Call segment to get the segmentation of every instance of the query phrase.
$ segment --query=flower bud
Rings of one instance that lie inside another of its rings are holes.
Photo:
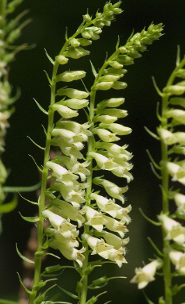
[[[185,91],[185,86],[175,85],[170,85],[172,86],[168,86],[163,89],[163,92],[166,93],[176,95],[182,95]]]
[[[67,118],[77,117],[79,115],[77,111],[72,110],[66,106],[58,104],[54,104],[52,107],[52,109],[58,112],[62,117]]]
[[[90,22],[92,18],[91,18],[89,14],[85,14],[84,16],[83,14],[83,18],[86,22]]]
[[[82,57],[90,54],[90,51],[87,50],[81,47],[69,47],[67,51],[66,50],[65,54],[67,57],[71,57],[73,59],[78,59]]]
[[[185,213],[185,195],[178,193],[177,192],[174,196],[174,199],[176,204],[178,208],[176,209],[180,212]]]
[[[99,81],[102,82],[116,82],[121,76],[122,78],[122,75],[118,76],[116,75],[112,75],[108,74],[110,75],[105,75],[100,78]]]
[[[69,59],[62,55],[57,56],[56,58],[58,62],[58,63],[62,65],[67,64]]]
[[[92,44],[92,42],[93,41],[82,38],[78,38],[77,40],[80,44],[82,46],[87,46]]]
[[[95,122],[99,121],[103,123],[109,124],[115,122],[117,119],[118,118],[113,116],[107,115],[99,115],[95,116],[93,121]]]
[[[123,82],[117,81],[113,84],[112,88],[116,90],[126,89],[125,88],[127,87],[127,83]]]
[[[93,133],[98,135],[102,141],[109,142],[111,142],[118,141],[120,138],[116,136],[116,135],[112,133],[107,130],[101,129],[95,129],[94,128]]]
[[[100,102],[97,104],[97,108],[101,108],[102,109],[108,107],[117,107],[124,103],[125,102],[125,98],[111,98],[107,100],[104,100]]]
[[[79,43],[78,39],[74,38],[72,39],[70,39],[70,43],[72,47],[79,47],[80,45],[80,41]]]
[[[108,61],[108,63],[112,68],[117,69],[122,69],[123,67],[123,65],[116,61],[116,60],[114,61]]]
[[[63,101],[63,105],[64,104],[68,107],[74,109],[80,109],[86,107],[88,104],[89,103],[87,99],[77,99],[73,98],[75,99],[67,99]]]
[[[67,71],[63,72],[63,73],[56,76],[56,80],[57,82],[59,81],[70,82],[72,81],[81,79],[85,77],[86,76],[86,72],[84,71]]]
[[[0,185],[5,183],[6,179],[7,179],[8,175],[7,171],[4,165],[0,159]]]
[[[129,113],[125,110],[113,108],[106,108],[108,109],[103,109],[101,110],[97,109],[97,113],[100,114],[108,115],[113,116],[119,118],[123,118],[127,116],[128,114]]]
[[[110,124],[106,124],[100,123],[99,127],[102,128],[106,128],[110,129],[113,133],[115,133],[119,135],[126,135],[131,133],[132,131],[132,129],[128,127],[126,127],[120,124],[114,123]]]
[[[133,58],[126,55],[120,55],[117,57],[117,61],[121,64],[126,65],[130,65],[134,63],[134,59]]]
[[[108,90],[113,86],[114,82],[101,82],[95,85],[95,90]]]
[[[84,91],[77,90],[72,88],[62,88],[57,91],[57,95],[61,95],[59,96],[65,95],[70,98],[83,99],[88,97],[89,95],[90,94]]]

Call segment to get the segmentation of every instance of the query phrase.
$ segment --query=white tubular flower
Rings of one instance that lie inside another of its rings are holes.
[[[101,169],[106,170],[110,170],[110,171],[116,168],[117,166],[117,164],[115,163],[110,159],[99,153],[93,152],[89,152],[88,155],[95,159],[97,163],[97,164]]]
[[[83,141],[87,141],[88,137],[87,136],[83,136],[83,134],[77,134],[71,131],[65,129],[61,129],[55,128],[52,131],[52,136],[58,136],[62,137],[62,139],[70,144],[71,144]]]
[[[118,221],[108,216],[104,215],[103,214],[103,218],[106,220],[105,225],[110,231],[117,232],[121,237],[122,238],[124,237],[126,232],[128,232],[128,230],[124,224],[120,221]]]
[[[158,128],[158,133],[161,139],[165,144],[170,145],[175,144],[177,141],[173,133],[167,130],[162,128]]]
[[[73,121],[67,120],[69,121],[60,121],[56,124],[57,128],[60,127],[58,128],[63,128],[71,131],[77,134],[79,134],[85,138],[87,141],[87,137],[92,135],[92,133],[88,130],[89,126],[89,124],[87,123],[81,124],[74,121]]]
[[[170,249],[169,254],[170,259],[173,264],[174,264],[177,271],[182,274],[185,275],[185,253],[180,252],[173,249]]]
[[[90,95],[87,92],[78,90],[71,88],[62,88],[57,91],[57,95],[65,95],[70,98],[81,99],[87,98]]]
[[[107,243],[111,245],[116,249],[119,250],[121,248],[125,251],[123,251],[125,255],[126,252],[124,247],[125,245],[125,239],[121,239],[121,238],[112,233],[110,233],[105,231],[104,230],[102,235],[106,242]],[[128,239],[127,240],[128,242]]]
[[[93,129],[93,133],[98,135],[102,141],[108,142],[112,142],[120,140],[120,138],[115,135],[117,134],[112,133],[109,131],[104,129],[100,129],[96,128],[97,129]]]
[[[172,240],[178,244],[182,245],[183,244],[185,243],[185,228],[178,222],[170,218],[164,214],[160,215],[158,217],[167,235],[166,235],[165,239],[168,240]]]
[[[68,156],[73,157],[74,161],[77,161],[77,159],[81,159],[83,158],[83,154],[78,150],[82,150],[84,147],[84,146],[81,142],[70,144],[66,142],[61,139],[53,139],[52,141],[52,145],[55,145],[59,147],[64,155]]]
[[[99,126],[101,128],[105,128],[110,130],[114,133],[118,134],[119,135],[126,135],[131,133],[132,131],[132,129],[128,127],[126,127],[120,124],[115,123],[107,124],[100,123]]]
[[[77,221],[78,223],[78,227],[81,227],[82,225],[85,221],[84,217],[82,215],[80,211],[70,204],[64,201],[57,199],[56,199],[52,201],[53,207],[51,207],[51,211],[61,216],[66,219],[70,219],[73,221]]]
[[[169,173],[172,177],[172,181],[177,181],[184,185],[185,185],[185,168],[184,168],[178,164],[171,162],[167,162],[166,167]]]
[[[124,166],[118,165],[117,163],[117,167],[114,169],[112,171],[113,174],[119,177],[126,178],[128,183],[132,180],[133,180],[133,178],[132,174],[128,172],[128,171],[132,169],[133,165],[132,167],[132,164],[126,164],[125,162]]]
[[[121,146],[118,145],[113,143],[107,143],[97,142],[96,144],[97,148],[105,149],[111,154],[115,157],[115,163],[116,161],[117,163],[116,158],[128,161],[129,160],[133,157],[132,153],[131,153],[126,150],[128,147],[127,145]]]
[[[142,268],[136,268],[135,271],[136,275],[134,277],[131,281],[131,283],[137,283],[138,285],[138,289],[142,289],[146,287],[148,284],[150,282],[156,279],[154,277],[157,270],[159,268],[163,265],[162,264],[159,260],[155,260],[153,261]]]
[[[64,184],[60,183],[56,184],[57,183],[53,184],[54,189],[60,191],[61,195],[63,196],[64,200],[71,203],[75,208],[79,209],[81,204],[85,202],[85,194],[84,190],[75,190],[70,187],[66,187]]]
[[[93,180],[95,184],[100,184],[104,187],[106,191],[110,196],[119,200],[123,203],[124,203],[124,198],[122,194],[128,190],[128,187],[118,187],[116,184],[104,179],[98,178],[96,178]]]
[[[174,196],[174,199],[176,204],[178,208],[176,209],[180,212],[181,212],[185,214],[185,195],[178,193],[177,192]]]
[[[130,204],[127,208],[123,208],[119,205],[114,203],[116,202],[115,201],[110,199],[104,198],[103,196],[93,193],[90,196],[91,199],[95,199],[98,206],[101,210],[102,211],[107,213],[113,217],[114,218],[120,219],[122,223],[124,223],[129,224],[131,220],[128,214],[131,210],[132,208]]]
[[[88,206],[86,206],[82,209],[82,213],[85,212],[87,219],[86,225],[89,225],[96,229],[97,231],[101,232],[103,230],[103,226],[106,222],[106,221],[100,212],[99,212]]]
[[[108,255],[107,259],[108,259],[115,262],[121,269],[123,263],[127,263],[127,262],[124,256],[123,255],[125,251],[123,250],[125,249],[119,248],[121,249],[117,250],[113,248],[108,251]]]
[[[52,109],[58,112],[62,117],[67,118],[77,117],[79,115],[77,111],[73,110],[68,107],[64,105],[58,104],[54,104],[52,107]]]
[[[67,219],[67,220],[49,210],[44,210],[43,213],[42,213],[45,218],[48,218],[52,226],[61,234],[66,238],[77,237],[79,232],[76,230],[76,226],[71,224],[69,219]]]
[[[79,175],[82,181],[85,181],[88,175],[90,175],[90,171],[85,167],[88,167],[90,163],[86,161],[82,163],[79,162],[73,157],[68,158],[70,157],[58,156],[60,157],[56,157],[57,162],[58,160],[66,166],[68,170],[69,170],[74,173]]]
[[[185,124],[185,111],[178,109],[171,109],[167,111],[166,116],[169,118],[170,117],[174,119],[183,124]]]
[[[55,180],[63,182],[66,186],[70,187],[73,186],[74,181],[78,179],[78,176],[73,174],[73,173],[67,170],[67,169],[60,165],[51,161],[49,161],[46,163],[46,167],[53,170],[53,173],[56,178],[58,178]]]
[[[83,266],[83,262],[85,258],[83,254],[83,253],[85,250],[85,248],[82,248],[79,250],[73,247],[70,247],[68,242],[66,242],[66,244],[58,242],[59,241],[55,240],[49,243],[51,248],[58,249],[60,251],[63,256],[69,260],[73,260],[77,262],[81,268]]]

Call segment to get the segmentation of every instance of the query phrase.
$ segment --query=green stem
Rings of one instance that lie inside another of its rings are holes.
[[[171,263],[168,255],[166,250],[170,245],[170,244],[169,240],[165,240],[165,236],[166,236],[164,229],[162,230],[163,238],[164,262],[163,265],[164,281],[165,303],[166,304],[172,304],[173,302],[171,290],[172,284]],[[162,203],[163,213],[168,214],[169,214],[170,210],[169,209],[169,201],[168,197],[169,187],[169,175],[166,169],[164,164],[168,161],[168,146],[163,142],[161,142],[162,165],[161,169],[162,183]],[[162,105],[162,119],[161,126],[165,128],[167,127],[168,121],[166,117],[165,116],[165,112],[167,111],[168,105],[168,101],[170,96],[167,94],[163,94]],[[185,59],[181,61],[181,62],[174,70],[169,79],[166,86],[168,86],[172,85],[174,80],[176,76],[176,72],[182,67],[183,67],[185,63]]]
[[[54,112],[50,109],[49,108],[48,115],[48,126],[47,131],[46,146],[44,154],[44,161],[42,173],[41,192],[41,193],[38,204],[39,208],[39,212],[38,233],[38,239],[37,250],[35,254],[35,267],[34,280],[32,292],[31,291],[30,297],[29,304],[33,304],[37,294],[37,290],[36,286],[37,286],[40,280],[42,257],[44,253],[42,247],[43,243],[44,231],[43,233],[44,223],[44,219],[42,213],[45,209],[45,199],[46,201],[45,195],[47,187],[47,184],[48,170],[46,166],[47,161],[51,158],[49,154],[50,152],[51,132],[53,128],[54,114]],[[54,65],[52,80],[51,85],[51,96],[50,105],[54,104],[55,100],[55,86],[56,88],[55,78],[57,73],[58,67],[58,63],[55,62]]]
[[[0,28],[3,29],[5,21],[6,15],[7,0],[0,0],[0,14],[1,18],[0,23]]]

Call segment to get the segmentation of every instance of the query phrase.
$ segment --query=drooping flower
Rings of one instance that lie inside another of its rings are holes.
[[[158,260],[155,260],[153,261],[142,268],[136,268],[135,271],[136,274],[131,281],[131,283],[137,283],[138,285],[138,289],[142,289],[146,287],[148,284],[150,282],[155,280],[155,274],[158,268],[159,268],[162,266],[162,262]]]
[[[178,222],[170,218],[167,215],[163,214],[162,214],[158,216],[158,217],[166,233],[166,235],[165,239],[170,240],[172,240],[178,244],[182,244],[181,245],[185,243],[185,227],[184,227]]]
[[[185,275],[185,253],[183,253],[179,251],[172,249],[170,249],[169,254],[170,259],[175,266],[176,270],[180,273],[184,275]]]

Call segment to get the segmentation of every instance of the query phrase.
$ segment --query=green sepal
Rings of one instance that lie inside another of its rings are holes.
[[[28,140],[29,138],[31,142],[36,146],[42,150],[45,150],[45,147],[42,147],[35,142],[31,137],[27,136]]]
[[[157,140],[161,139],[156,135],[156,134],[151,131],[150,131],[146,126],[144,127],[147,132],[154,138]]]
[[[161,170],[161,168],[154,160],[149,150],[147,149],[146,151],[149,157],[149,158],[156,169]]]
[[[62,259],[60,257],[52,253],[49,252],[44,254],[45,255],[50,255],[58,259]]]
[[[20,215],[22,219],[23,219],[28,222],[33,223],[38,222],[39,221],[39,217],[25,217],[19,212]]]
[[[48,115],[48,112],[35,100],[37,99],[33,99],[37,105],[40,110],[45,114]]]
[[[17,195],[15,194],[12,200],[8,203],[0,205],[0,214],[4,213],[8,213],[12,211],[17,207],[18,201]]]
[[[46,49],[44,47],[44,50],[46,54],[46,55],[50,62],[54,65],[54,61],[49,55]]]
[[[52,82],[50,78],[49,77],[48,73],[44,70],[44,74],[45,73],[49,83],[51,85]]]
[[[19,273],[17,271],[17,273],[19,280],[20,283],[24,289],[28,294],[31,294],[31,291],[27,289],[22,281],[22,280]]]
[[[45,296],[46,298],[45,293],[42,293],[44,294],[41,294],[34,300],[33,304],[39,304],[43,303],[43,300],[45,300]]]
[[[18,187],[20,186],[15,187],[11,186],[7,186],[3,187],[3,191],[6,192],[10,193],[21,192],[31,192],[36,190],[40,188],[41,182],[38,182],[38,183],[32,186]],[[31,202],[30,200],[29,202]]]
[[[152,77],[153,84],[155,89],[157,90],[155,91],[159,94],[158,95],[162,97],[163,95],[163,94],[158,87],[154,77]]]
[[[22,255],[19,250],[17,246],[17,243],[16,245],[16,249],[17,253],[21,259],[22,259],[27,262],[31,264],[34,264],[34,261],[31,260]]]
[[[90,61],[92,72],[95,78],[96,78],[97,74],[98,75],[93,64],[91,60]]]
[[[57,285],[59,289],[60,289],[66,294],[72,298],[74,299],[78,299],[80,298],[76,295],[72,293]]]
[[[104,294],[108,292],[106,291],[105,291],[101,293],[96,296],[94,296],[85,303],[88,304],[93,304],[97,302],[99,296],[103,295]]]

